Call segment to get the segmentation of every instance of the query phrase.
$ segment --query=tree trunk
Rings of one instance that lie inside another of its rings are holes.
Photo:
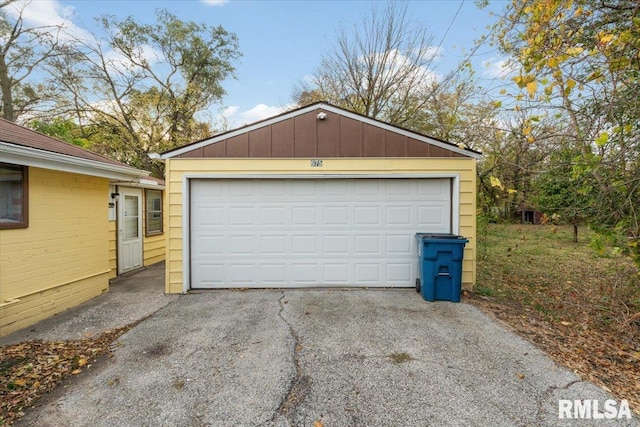
[[[15,121],[13,104],[12,93],[12,84],[8,71],[6,64],[4,54],[0,58],[0,89],[2,92],[2,117],[7,120],[11,121]]]
[[[573,225],[573,242],[577,243],[578,241],[578,225],[579,224],[575,223]]]

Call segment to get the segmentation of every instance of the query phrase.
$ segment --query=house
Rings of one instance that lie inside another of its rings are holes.
[[[317,103],[157,155],[165,163],[168,209],[166,280],[166,293],[183,293],[195,289],[257,287],[413,287],[418,274],[416,232],[436,232],[462,235],[470,240],[464,250],[462,287],[470,290],[476,278],[476,162],[481,153],[466,148],[390,125],[325,103]]]
[[[108,290],[109,279],[127,271],[164,260],[163,182],[149,177],[148,173],[25,128],[0,118],[0,337],[83,302]]]

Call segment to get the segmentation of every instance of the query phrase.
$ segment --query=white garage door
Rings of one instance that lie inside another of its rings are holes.
[[[285,287],[340,286],[377,287],[388,286],[413,287],[417,275],[417,245],[414,236],[416,232],[451,232],[451,179],[401,179],[196,179],[190,181],[191,206],[190,215],[191,288]]]

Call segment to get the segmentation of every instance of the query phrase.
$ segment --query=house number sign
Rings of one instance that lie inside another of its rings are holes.
[[[323,160],[317,159],[311,159],[310,162],[310,166],[313,167],[323,167]]]

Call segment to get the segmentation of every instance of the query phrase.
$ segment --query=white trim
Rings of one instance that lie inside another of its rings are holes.
[[[128,166],[105,163],[47,151],[38,149],[7,144],[0,141],[0,161],[8,163],[74,173],[100,177],[129,182],[149,175],[149,172],[133,168]]]
[[[139,188],[160,190],[163,191],[166,189],[166,185],[162,185],[155,181],[146,179],[141,177],[140,180],[135,182],[130,181],[118,182],[111,182],[111,184],[121,186]]]
[[[140,268],[144,266],[144,245],[143,222],[144,213],[143,190],[138,188],[118,186],[119,198],[117,208],[117,225],[116,229],[117,235],[117,274],[119,275]],[[124,240],[125,226],[123,213],[126,208],[125,203],[125,195],[137,197],[138,204],[137,209],[137,228],[139,244],[139,251],[136,251],[136,262],[139,255],[139,265],[135,265],[125,270],[124,262],[125,260],[123,247],[125,243]]]
[[[188,145],[165,154],[161,154],[153,159],[169,159],[202,147],[235,137],[242,134],[292,118],[320,109],[324,110],[375,126],[386,130],[430,144],[453,152],[477,159],[482,158],[480,154],[453,146],[426,136],[422,135],[354,113],[323,103],[319,103],[288,113],[284,114],[216,136],[201,141],[197,143]]]
[[[191,264],[190,249],[191,245],[190,238],[190,206],[191,202],[190,185],[190,179],[364,179],[368,178],[387,179],[437,179],[448,178],[452,179],[451,212],[451,234],[459,234],[460,198],[460,177],[459,173],[413,174],[405,173],[391,175],[387,174],[233,174],[199,173],[193,174],[187,173],[182,176],[182,192],[183,196],[182,211],[182,231],[183,241],[182,248],[183,258],[182,262],[183,270],[183,293],[187,293],[190,289]]]
[[[182,186],[183,196],[183,216],[182,220],[183,248],[183,293],[187,293],[190,288],[191,258],[190,253],[190,235],[191,231],[190,224],[190,206],[191,202],[190,185],[190,178],[187,176],[183,176]]]

